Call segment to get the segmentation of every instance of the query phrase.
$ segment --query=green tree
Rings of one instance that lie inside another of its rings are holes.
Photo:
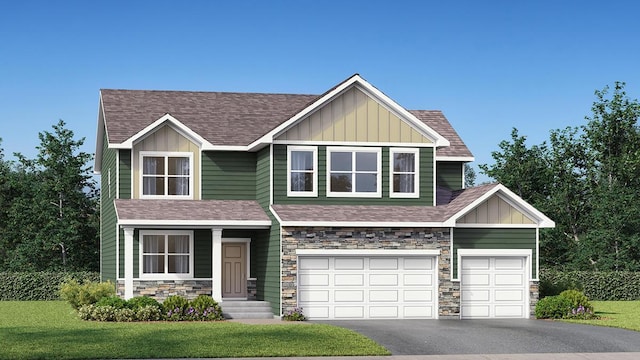
[[[474,169],[469,163],[465,163],[464,166],[465,187],[466,188],[467,188],[475,186],[476,178],[476,173]]]
[[[65,127],[65,123],[61,120],[53,128],[53,132],[44,131],[39,134],[40,144],[37,148],[38,154],[35,159],[28,159],[20,154],[15,154],[19,163],[15,170],[15,180],[13,187],[19,196],[15,198],[9,209],[10,230],[13,244],[11,256],[7,263],[9,269],[26,271],[60,269],[89,270],[97,270],[99,263],[97,193],[95,182],[92,178],[88,163],[92,158],[91,154],[79,151],[85,139],[75,140],[73,132]]]

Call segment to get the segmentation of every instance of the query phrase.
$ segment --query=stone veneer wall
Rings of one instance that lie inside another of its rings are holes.
[[[282,302],[283,312],[291,310],[297,306],[297,262],[296,249],[390,249],[407,250],[411,249],[430,250],[441,250],[438,259],[438,313],[440,317],[459,317],[460,305],[460,283],[450,281],[451,260],[450,247],[450,232],[448,228],[404,228],[400,229],[384,228],[361,229],[357,228],[342,228],[320,227],[297,228],[285,227],[282,232]]]
[[[530,285],[529,289],[530,295],[530,318],[535,318],[535,308],[536,304],[539,299],[539,282],[537,281],[530,281]]]
[[[134,289],[133,296],[150,296],[161,302],[171,295],[180,295],[190,300],[202,294],[207,295],[212,295],[212,280],[134,280],[133,285]],[[124,280],[118,280],[117,285],[117,295],[123,297],[124,295]]]

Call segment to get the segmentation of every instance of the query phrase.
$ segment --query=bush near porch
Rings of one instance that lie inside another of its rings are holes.
[[[591,300],[608,301],[635,300],[640,300],[640,272],[604,272],[582,271],[560,271],[548,269],[541,269],[540,274],[540,299],[546,296],[559,295],[563,290],[574,289],[581,290]]]

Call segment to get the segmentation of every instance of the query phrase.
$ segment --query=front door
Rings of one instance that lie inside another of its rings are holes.
[[[222,262],[223,266],[222,274],[223,278],[222,285],[222,294],[223,298],[247,298],[246,267],[246,243],[223,243],[222,246],[223,258]]]

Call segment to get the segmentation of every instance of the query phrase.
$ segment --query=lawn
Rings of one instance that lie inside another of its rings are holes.
[[[26,302],[0,301],[0,359],[60,358],[65,359],[106,358],[176,358],[253,357],[390,355],[386,349],[367,338],[350,330],[323,324],[287,324],[251,325],[229,322],[169,322],[123,323],[88,322],[77,318],[74,311],[67,303],[58,301]]]
[[[602,318],[595,320],[564,320],[570,322],[602,326],[615,327],[633,330],[640,331],[640,301],[590,301],[594,307],[594,312]]]

